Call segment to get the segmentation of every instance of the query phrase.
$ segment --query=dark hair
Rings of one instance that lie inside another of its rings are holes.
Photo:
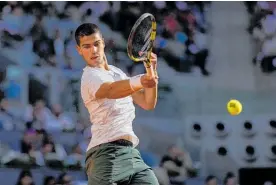
[[[75,39],[78,46],[80,43],[80,37],[87,36],[88,36],[95,33],[100,33],[99,27],[96,25],[92,23],[85,23],[81,25],[76,29],[75,34]]]
[[[212,180],[215,179],[216,179],[216,177],[212,175],[210,175],[206,177],[205,182],[206,183],[207,183]]]

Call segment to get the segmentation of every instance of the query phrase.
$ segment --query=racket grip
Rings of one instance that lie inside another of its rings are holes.
[[[146,67],[147,76],[148,74],[150,77],[154,77],[155,75],[155,73],[152,66],[151,65],[148,67]]]

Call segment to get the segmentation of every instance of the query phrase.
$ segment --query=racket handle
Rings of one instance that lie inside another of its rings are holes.
[[[152,66],[151,65],[148,67],[146,67],[147,76],[148,74],[150,77],[154,77],[155,75],[155,73]]]

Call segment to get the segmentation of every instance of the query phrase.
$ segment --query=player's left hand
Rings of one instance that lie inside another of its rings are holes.
[[[156,86],[158,83],[158,79],[155,77],[148,76],[147,74],[146,74],[142,76],[141,79],[141,83],[144,88],[151,88],[156,87]]]
[[[150,60],[151,62],[152,67],[155,71],[157,68],[157,55],[155,53],[151,52]],[[144,65],[146,68],[146,64],[144,61]],[[139,54],[142,55],[142,53]]]

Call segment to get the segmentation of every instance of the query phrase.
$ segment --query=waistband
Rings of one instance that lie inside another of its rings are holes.
[[[89,157],[90,158],[92,155],[92,154],[102,147],[104,147],[106,145],[111,145],[109,144],[116,146],[121,146],[132,147],[134,146],[132,142],[124,139],[121,139],[117,140],[106,143],[101,144],[90,149],[86,152],[86,160],[84,161],[87,161]]]
[[[133,143],[130,141],[122,139],[118,139],[120,140],[113,141],[108,143],[120,146],[129,146],[133,147]]]

